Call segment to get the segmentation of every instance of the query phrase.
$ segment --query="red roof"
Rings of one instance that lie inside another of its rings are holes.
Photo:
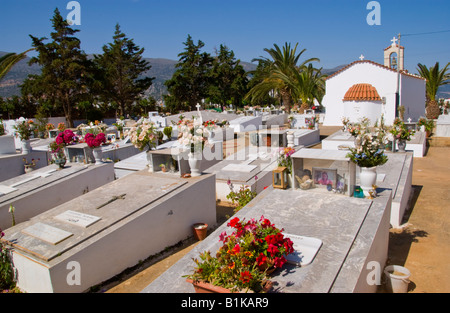
[[[326,78],[326,80],[327,80],[333,77],[346,70],[352,66],[356,64],[363,63],[368,63],[385,69],[393,72],[397,73],[397,70],[391,68],[369,60],[359,60],[351,63],[334,73]],[[400,71],[400,74],[419,79],[425,80],[425,79],[417,75],[410,74],[407,70],[402,70],[404,71]]]
[[[344,97],[343,101],[381,101],[381,98],[378,93],[375,87],[370,84],[362,83],[360,84],[356,84],[351,87],[350,88],[346,93]]]

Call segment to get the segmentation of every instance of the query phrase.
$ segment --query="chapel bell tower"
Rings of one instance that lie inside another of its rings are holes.
[[[390,68],[397,70],[397,66],[400,71],[404,70],[404,47],[400,46],[396,43],[398,39],[394,37],[391,41],[392,41],[392,45],[391,45],[384,50],[384,65]]]

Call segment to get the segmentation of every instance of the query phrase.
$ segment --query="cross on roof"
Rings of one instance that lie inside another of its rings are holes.
[[[391,39],[392,45],[392,46],[396,46],[396,43],[398,39],[394,36],[392,40]]]
[[[361,54],[361,56],[359,58],[361,61],[365,59],[363,58],[365,58],[363,54]]]

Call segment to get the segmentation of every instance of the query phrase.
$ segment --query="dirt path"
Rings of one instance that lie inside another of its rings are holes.
[[[447,259],[450,255],[450,195],[449,191],[450,185],[450,147],[430,147],[425,158],[414,158],[413,171],[413,191],[411,209],[405,213],[402,229],[394,229],[390,231],[389,263],[406,267],[411,273],[409,291],[415,293],[445,293],[450,292],[450,263]]]

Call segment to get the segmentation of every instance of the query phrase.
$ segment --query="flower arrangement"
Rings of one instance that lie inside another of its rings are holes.
[[[59,123],[58,124],[57,129],[61,132],[63,132],[66,128],[66,127],[65,123],[61,123],[63,122]]]
[[[156,133],[156,129],[154,123],[144,119],[141,120],[128,131],[125,132],[125,136],[130,136],[130,139],[134,146],[142,151],[147,149],[150,150],[156,147],[158,141],[158,137]]]
[[[293,242],[282,234],[284,230],[278,228],[268,219],[263,216],[257,221],[253,219],[247,221],[243,218],[242,222],[238,217],[231,219],[227,226],[233,229],[232,233],[229,236],[225,231],[220,235],[219,240],[224,243],[213,257],[210,251],[206,251],[200,254],[200,260],[194,259],[196,266],[192,274],[184,276],[195,282],[201,281],[226,288],[233,292],[245,291],[262,292],[264,285],[269,279],[268,272],[272,269],[281,268],[287,262],[285,256],[294,252],[293,246]]]
[[[16,122],[16,124],[14,128],[16,132],[16,136],[18,135],[21,140],[28,140],[30,139],[35,127],[33,120],[25,120],[20,122]]]
[[[66,145],[63,143],[57,143],[56,140],[49,144],[49,148],[50,152],[53,157],[52,160],[57,159],[66,159],[64,148]]]
[[[227,181],[227,185],[228,185],[230,189],[230,193],[226,196],[226,198],[232,201],[233,205],[235,205],[234,213],[238,212],[241,209],[247,205],[250,201],[256,197],[257,193],[252,191],[251,190],[248,185],[241,185],[240,189],[237,191],[234,190],[234,186],[229,178]],[[255,181],[257,181],[258,177],[256,175],[255,177]]]
[[[204,146],[208,143],[209,131],[197,118],[192,120],[181,120],[181,123],[178,124],[178,131],[179,133],[178,138],[178,142],[182,145],[190,149],[191,153],[203,151]]]
[[[412,130],[408,129],[402,120],[398,118],[396,118],[393,123],[393,125],[389,132],[393,135],[395,139],[400,140],[404,140],[408,141],[411,140],[411,136],[415,134],[415,131],[411,129]]]
[[[36,165],[37,161],[41,160],[38,158],[37,160],[33,158],[32,159],[30,163],[29,164],[26,158],[23,158],[23,163],[24,161],[25,168],[34,168]]]
[[[97,148],[101,146],[102,144],[106,143],[106,137],[104,133],[100,133],[96,135],[95,135],[91,133],[87,133],[84,138],[85,141],[90,148]]]
[[[62,145],[66,146],[71,144],[74,143],[76,137],[72,130],[68,129],[67,129],[62,132],[59,133],[55,139],[55,141],[58,145]]]
[[[55,128],[54,124],[50,123],[47,123],[45,127],[46,130],[49,131],[55,129]]]
[[[295,149],[291,147],[286,147],[288,148],[280,148],[278,152],[278,159],[277,157],[278,166],[285,167],[287,168],[288,174],[290,174],[292,170],[292,161],[291,156],[294,152],[295,154]]]
[[[15,274],[11,259],[10,258],[10,250],[1,240],[4,236],[4,232],[0,229],[0,290],[7,290],[15,288]]]
[[[431,132],[435,126],[435,124],[433,120],[432,119],[428,119],[424,117],[420,117],[417,123],[418,128],[419,127],[424,126],[426,132]]]
[[[386,163],[388,159],[384,152],[384,148],[387,142],[386,130],[382,121],[379,126],[375,125],[372,130],[369,127],[368,119],[363,119],[361,124],[351,125],[357,130],[357,134],[354,148],[349,148],[350,152],[346,155],[355,163],[361,167],[372,167],[382,165]],[[349,132],[351,132],[353,128],[349,128]]]

